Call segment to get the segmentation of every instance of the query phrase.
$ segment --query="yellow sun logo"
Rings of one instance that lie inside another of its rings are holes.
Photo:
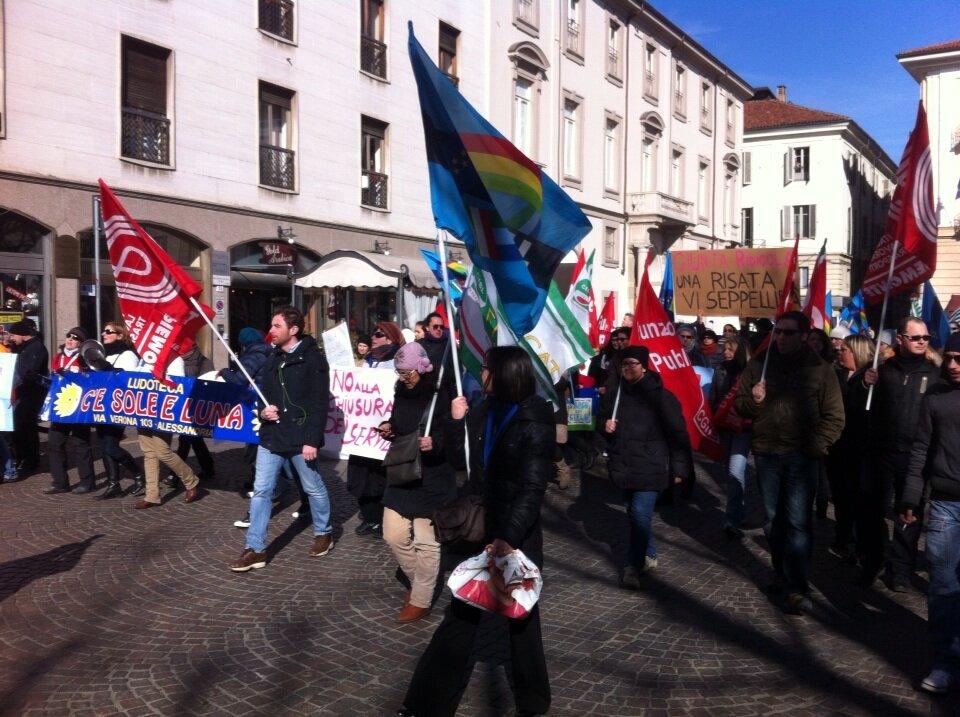
[[[56,397],[53,408],[56,415],[61,418],[67,417],[73,414],[79,406],[82,395],[82,390],[80,386],[76,384],[67,384],[59,392]]]

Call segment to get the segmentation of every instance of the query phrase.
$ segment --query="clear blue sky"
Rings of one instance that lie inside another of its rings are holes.
[[[787,85],[787,99],[796,104],[850,116],[898,163],[908,136],[914,125],[920,86],[901,66],[895,56],[903,51],[960,38],[960,0],[814,0],[788,2],[780,0],[653,0],[653,5],[753,87]]]

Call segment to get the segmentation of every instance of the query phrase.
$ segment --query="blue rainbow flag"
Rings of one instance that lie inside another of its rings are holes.
[[[865,307],[865,302],[862,290],[858,290],[847,305],[842,310],[840,314],[839,323],[845,325],[850,329],[851,333],[858,334],[870,335],[870,327],[867,319]]]
[[[931,282],[927,281],[924,285],[921,309],[921,318],[926,323],[928,330],[931,334],[930,347],[937,349],[941,349],[951,332],[949,322]]]
[[[463,294],[463,284],[466,280],[467,274],[466,270],[458,262],[448,261],[447,265],[448,269],[450,299],[456,303],[461,301]],[[428,267],[437,279],[437,280],[443,288],[443,273],[440,258],[436,252],[421,248],[420,250]]]
[[[670,251],[665,252],[665,264],[663,277],[658,298],[660,302],[669,315],[671,321],[674,321],[674,284],[672,268],[672,260]]]
[[[550,282],[563,257],[578,245],[592,227],[580,208],[534,163],[509,142],[466,101],[447,76],[435,66],[416,39],[409,22],[409,56],[417,84],[423,122],[430,181],[432,206],[437,227],[451,232],[463,241],[474,265],[490,273],[503,306],[504,317],[516,335],[523,336],[535,326],[546,303]]]

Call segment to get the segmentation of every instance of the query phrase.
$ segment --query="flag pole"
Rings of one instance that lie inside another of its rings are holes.
[[[880,321],[877,334],[878,339],[875,345],[875,352],[873,360],[872,368],[876,370],[879,363],[880,344],[879,337],[885,323],[889,300],[899,241],[894,239],[892,247],[891,257],[882,306]],[[869,386],[866,404],[866,411],[871,410],[872,399],[875,383]]]
[[[191,303],[207,324],[211,329],[213,333],[221,342],[233,361],[238,367],[265,406],[270,405],[270,402],[265,397],[235,353],[221,334],[215,327],[211,320],[193,296],[189,297]]]
[[[458,352],[455,348],[455,341],[454,320],[455,315],[449,285],[449,270],[447,264],[446,239],[446,230],[441,229],[438,233],[438,245],[443,281],[443,288],[448,318],[450,322],[450,334],[449,339],[454,371],[454,376],[458,397],[463,395],[462,381],[461,381]]]

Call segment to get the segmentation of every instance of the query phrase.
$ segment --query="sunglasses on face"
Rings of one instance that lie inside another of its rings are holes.
[[[371,337],[376,338],[385,338],[386,334],[384,332],[377,330],[379,331],[374,331],[371,335]]]
[[[434,324],[434,325],[427,326],[429,330],[436,331],[443,330],[444,327],[443,324]]]
[[[635,368],[640,365],[640,362],[635,360],[630,360],[621,362],[621,368]]]
[[[797,329],[775,328],[774,330],[774,334],[781,335],[788,337],[791,337],[801,332]]]
[[[960,366],[960,354],[945,354],[943,357],[943,364],[946,365],[950,364],[951,362],[955,362]]]
[[[79,341],[80,339],[77,335],[73,334],[67,334],[66,337],[67,340],[72,340]]]
[[[932,336],[928,334],[926,335],[911,335],[901,334],[899,335],[911,342],[928,342],[931,340]]]
[[[120,335],[121,332],[117,330],[113,329],[105,329],[101,332],[104,334],[113,335]]]

